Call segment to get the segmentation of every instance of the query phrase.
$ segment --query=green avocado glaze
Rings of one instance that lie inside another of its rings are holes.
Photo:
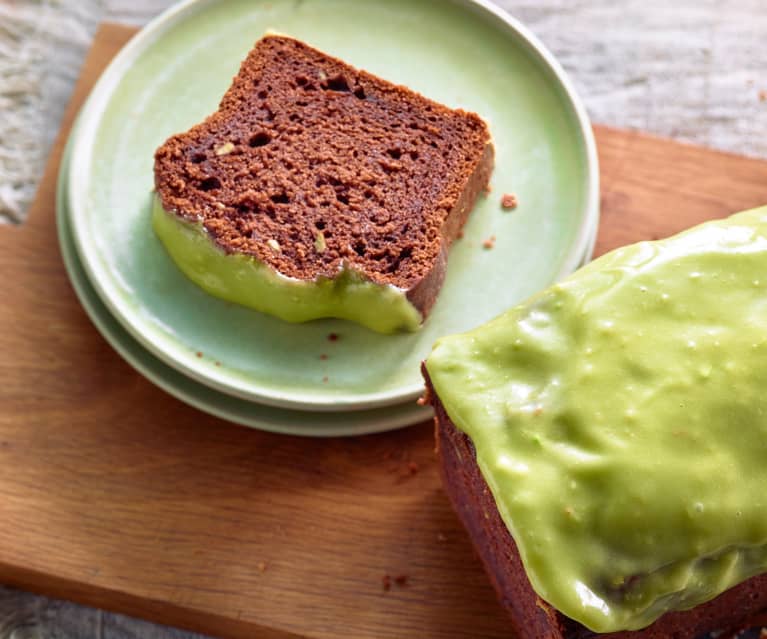
[[[179,269],[191,280],[211,295],[276,316],[290,322],[301,322],[326,317],[340,318],[354,321],[381,333],[418,330],[422,320],[420,312],[410,303],[404,291],[393,286],[374,283],[353,270],[343,270],[334,278],[319,278],[309,281],[286,277],[252,256],[241,254],[227,254],[214,243],[201,224],[187,222],[177,215],[164,209],[159,199],[155,194],[152,219],[154,231]]]
[[[435,389],[453,422],[473,439],[480,468],[494,496],[501,516],[516,541],[532,586],[544,600],[597,633],[644,628],[666,611],[692,608],[753,575],[767,571],[767,211],[765,207],[699,226],[666,240],[634,244],[608,254],[479,329],[439,340],[426,364]]]

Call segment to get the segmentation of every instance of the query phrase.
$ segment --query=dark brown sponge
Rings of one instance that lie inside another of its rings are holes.
[[[426,314],[443,280],[449,246],[461,229],[479,193],[487,187],[493,163],[493,150],[487,125],[475,114],[446,108],[410,90],[361,71],[289,37],[269,35],[256,42],[215,113],[187,132],[170,137],[155,153],[155,186],[164,208],[190,220],[199,220],[224,251],[251,254],[285,276],[311,281],[319,276],[336,277],[343,264],[360,272],[376,283],[392,284],[406,290],[413,305]]]
[[[767,573],[753,577],[730,589],[716,598],[687,611],[668,612],[644,630],[596,634],[555,609],[537,596],[528,579],[515,543],[499,514],[494,500],[477,464],[474,447],[469,437],[455,427],[432,388],[425,367],[422,368],[427,384],[427,397],[435,409],[435,433],[437,450],[444,487],[454,509],[468,532],[503,605],[510,615],[510,625],[517,639],[731,639],[742,630],[767,623]]]

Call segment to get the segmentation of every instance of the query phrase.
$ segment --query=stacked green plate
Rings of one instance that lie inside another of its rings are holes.
[[[61,244],[70,277],[94,323],[120,354],[156,384],[188,403],[229,420],[269,430],[310,435],[358,434],[384,430],[422,421],[430,411],[414,404],[422,388],[419,366],[436,338],[481,324],[573,270],[590,257],[598,223],[598,169],[593,135],[584,110],[556,61],[524,27],[492,5],[480,0],[273,0],[266,2],[227,0],[194,0],[177,5],[141,31],[113,61],[93,90],[71,135],[59,178],[58,217]],[[419,333],[385,336],[337,319],[294,325],[212,298],[185,279],[165,253],[150,227],[153,151],[172,133],[184,130],[213,111],[250,47],[268,28],[283,32],[448,105],[478,112],[489,122],[497,151],[492,194],[476,205],[462,239],[452,248],[446,282],[428,321]],[[502,211],[499,200],[504,192],[515,192],[521,205],[513,212]],[[493,250],[482,249],[482,242],[492,235],[497,239]]]

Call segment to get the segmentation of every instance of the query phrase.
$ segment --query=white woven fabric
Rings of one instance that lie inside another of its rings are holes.
[[[25,0],[10,3],[0,1],[0,216],[6,220],[21,221],[43,168],[46,153],[56,133],[57,114],[50,114],[51,105],[59,105],[70,91],[95,27],[102,14],[102,0],[80,0],[76,3],[53,0]]]

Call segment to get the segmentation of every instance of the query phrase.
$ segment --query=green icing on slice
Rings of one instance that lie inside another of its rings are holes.
[[[153,229],[176,264],[187,277],[211,295],[273,315],[290,322],[301,322],[326,317],[335,317],[354,321],[381,333],[417,330],[422,322],[421,314],[408,300],[404,291],[393,286],[376,284],[353,270],[343,270],[334,278],[320,278],[310,281],[287,278],[250,255],[227,254],[214,244],[201,224],[190,223],[163,208],[159,198],[155,195],[153,210]]]
[[[533,587],[544,600],[597,633],[644,628],[666,611],[695,607],[753,575],[767,571],[767,211],[766,207],[700,226],[666,240],[636,244],[611,252],[488,324],[465,334],[440,339],[427,362],[428,372],[449,416],[474,442],[480,468],[496,500],[500,514],[515,539]]]

